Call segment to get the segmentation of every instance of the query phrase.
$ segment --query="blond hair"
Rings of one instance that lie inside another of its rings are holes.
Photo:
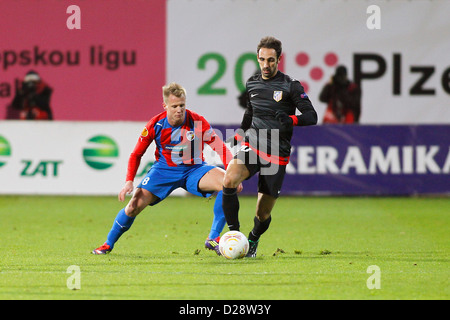
[[[172,82],[162,87],[163,93],[163,99],[165,103],[167,103],[168,97],[171,95],[173,95],[179,98],[183,96],[186,97],[186,92],[185,88],[178,84],[174,82]]]

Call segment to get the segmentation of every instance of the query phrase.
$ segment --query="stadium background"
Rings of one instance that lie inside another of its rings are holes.
[[[204,115],[226,138],[226,130],[238,126],[243,113],[237,99],[247,77],[256,70],[255,49],[260,37],[273,34],[284,42],[284,58],[280,69],[303,82],[321,120],[326,105],[318,101],[318,94],[339,64],[347,65],[352,79],[359,76],[363,94],[361,124],[349,126],[338,125],[296,129],[291,162],[283,191],[285,195],[308,194],[386,195],[450,194],[450,64],[450,24],[447,14],[450,10],[449,1],[308,1],[296,0],[274,1],[163,0],[147,1],[41,1],[1,1],[0,40],[0,119],[4,118],[16,86],[30,69],[36,70],[54,90],[51,104],[56,121],[50,122],[27,122],[0,120],[0,194],[116,194],[123,184],[128,157],[143,126],[151,116],[161,111],[161,86],[170,81],[176,81],[187,87],[189,108]],[[66,27],[67,7],[75,3],[81,8],[81,30],[70,30]],[[381,30],[367,28],[367,6],[377,4],[381,10]],[[153,148],[147,153],[138,172],[143,173],[153,162]],[[256,191],[253,179],[246,184],[245,192],[252,194]],[[217,161],[212,155],[208,160]]]

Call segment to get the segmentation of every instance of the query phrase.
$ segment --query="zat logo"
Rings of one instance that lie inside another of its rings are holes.
[[[317,82],[322,80],[324,76],[324,71],[321,67],[317,66],[311,66],[309,69],[309,78],[313,81]],[[323,61],[326,66],[333,68],[337,65],[338,61],[338,57],[336,53],[332,52],[327,52],[323,57]],[[297,65],[305,68],[309,66],[310,59],[309,55],[305,52],[299,52],[296,56],[295,60]],[[309,80],[300,80],[300,81],[304,88],[305,92],[309,92]]]

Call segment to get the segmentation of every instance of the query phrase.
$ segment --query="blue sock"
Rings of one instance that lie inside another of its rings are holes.
[[[112,227],[107,237],[107,239],[106,243],[113,248],[115,243],[120,237],[120,236],[130,228],[133,223],[135,219],[135,217],[130,217],[126,215],[125,210],[124,208],[120,210],[115,219]]]
[[[223,210],[222,205],[222,191],[220,191],[217,195],[214,205],[214,216],[209,237],[210,239],[214,239],[218,237],[223,230],[224,227],[226,223],[226,221]]]

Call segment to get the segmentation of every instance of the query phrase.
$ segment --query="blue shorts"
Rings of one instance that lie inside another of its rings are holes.
[[[208,172],[217,167],[209,165],[199,164],[197,165],[173,167],[168,167],[152,166],[146,175],[137,187],[147,190],[159,198],[159,199],[151,204],[149,205],[154,205],[165,199],[173,191],[178,188],[182,188],[191,193],[192,194],[202,197],[209,197],[215,192],[202,192],[198,187],[200,179]]]

